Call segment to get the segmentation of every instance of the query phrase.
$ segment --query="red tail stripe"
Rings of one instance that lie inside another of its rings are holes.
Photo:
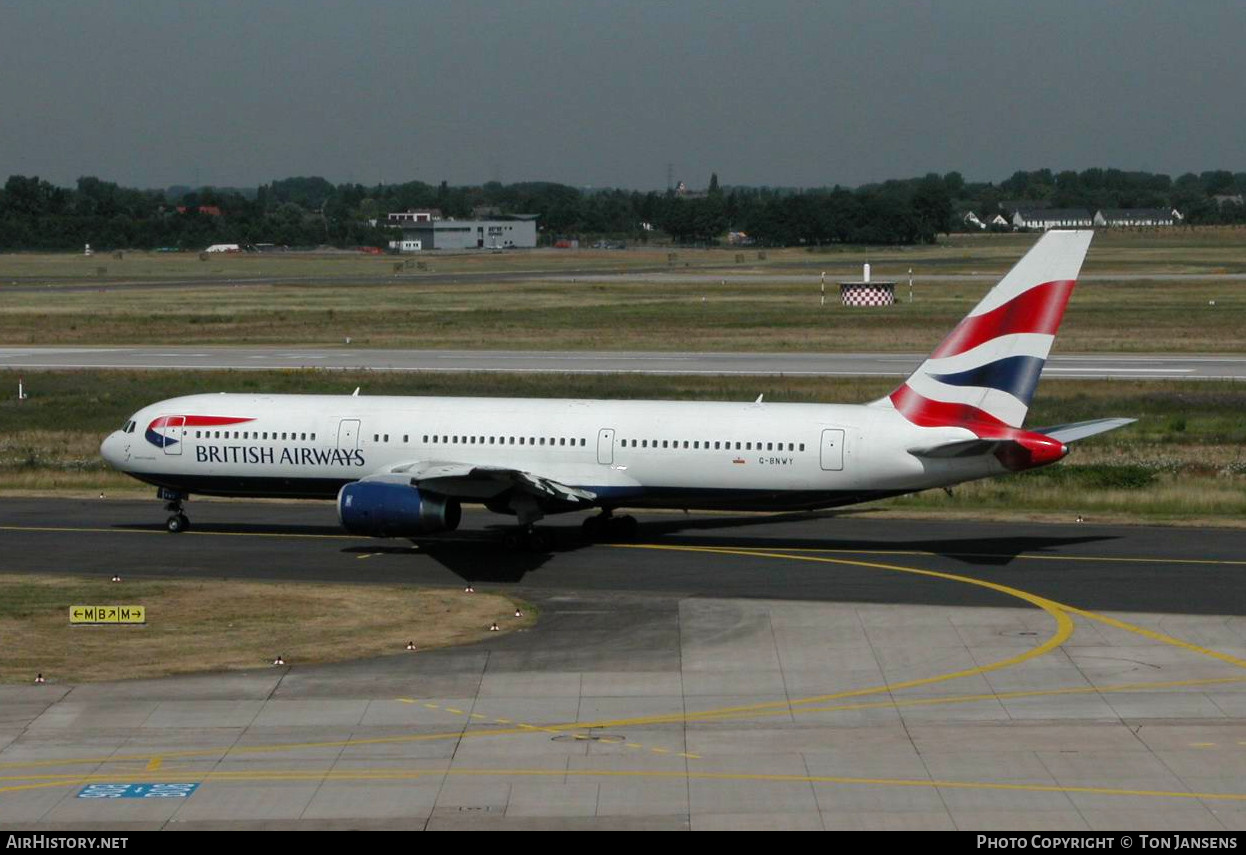
[[[994,434],[1000,429],[1013,430],[1012,426],[982,410],[967,404],[935,401],[921,395],[905,383],[889,396],[894,405],[910,422],[923,427],[954,426],[966,427],[983,436],[976,428],[982,428]]]
[[[930,358],[939,358],[958,355],[1001,335],[1024,333],[1053,334],[1057,331],[1076,280],[1057,280],[1038,285],[985,314],[965,318],[945,339],[934,352]]]

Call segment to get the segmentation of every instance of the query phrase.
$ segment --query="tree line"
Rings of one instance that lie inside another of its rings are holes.
[[[1246,222],[1246,208],[1229,198],[1246,192],[1246,173],[1219,171],[1178,176],[1090,168],[1082,172],[1022,171],[999,183],[969,183],[956,172],[847,188],[721,187],[715,174],[707,190],[695,193],[581,189],[549,181],[455,186],[414,181],[398,184],[334,184],[321,177],[292,177],[251,188],[173,187],[161,190],[130,189],[93,177],[80,178],[74,187],[60,187],[38,177],[10,176],[0,191],[0,251],[80,249],[86,242],[99,249],[200,249],[213,243],[270,244],[294,246],[386,246],[398,233],[383,226],[387,212],[436,207],[445,217],[469,218],[479,209],[537,215],[543,243],[562,237],[606,236],[641,241],[665,237],[678,244],[711,244],[723,241],[731,230],[762,246],[824,245],[838,243],[909,244],[934,242],[938,234],[961,228],[963,211],[974,210],[984,221],[1017,202],[1052,207],[1176,207],[1190,224]]]

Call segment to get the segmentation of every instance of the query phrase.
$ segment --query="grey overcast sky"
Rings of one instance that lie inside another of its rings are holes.
[[[1040,0],[873,0],[866,2],[775,0],[435,0],[323,2],[312,0],[99,0],[4,0],[0,6],[0,175],[37,175],[62,185],[88,174],[142,188],[188,183],[246,186],[293,175],[321,175],[335,182],[538,180],[644,189],[665,187],[669,162],[676,178],[703,187],[714,170],[725,184],[847,185],[956,169],[972,180],[1001,180],[1017,169],[1111,167],[1172,173],[1213,169],[1246,170],[1246,3],[1241,0]]]

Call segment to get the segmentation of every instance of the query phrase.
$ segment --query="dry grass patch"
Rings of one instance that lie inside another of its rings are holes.
[[[927,274],[1003,274],[1037,238],[1033,235],[952,235],[933,247],[832,247],[743,253],[739,264],[734,250],[675,250],[676,264],[666,265],[666,249],[447,255],[430,254],[418,260],[436,272],[462,275],[453,283],[392,272],[394,261],[346,254],[226,257],[200,263],[197,258],[142,253],[109,263],[108,280],[95,279],[95,260],[67,255],[9,255],[0,257],[0,345],[125,343],[334,345],[350,338],[354,347],[597,349],[606,341],[612,349],[670,350],[695,340],[697,349],[755,351],[858,350],[929,351],[993,283],[986,281],[929,280]],[[1133,273],[1221,273],[1246,271],[1246,228],[1102,233],[1095,238],[1084,272],[1119,277],[1082,283],[1073,299],[1058,347],[1062,352],[1105,351],[1241,352],[1246,346],[1239,323],[1246,309],[1246,283],[1209,280],[1155,281],[1134,279]],[[883,309],[818,308],[820,272],[832,279],[858,275],[861,261],[871,261],[878,276],[903,279],[914,270],[916,302]],[[177,290],[175,299],[153,300],[151,290],[61,291],[54,285],[119,279],[136,280],[165,278],[202,280],[205,286]],[[290,284],[237,286],[237,280],[269,276]],[[43,273],[55,282],[37,291],[6,288],[38,281]],[[612,278],[572,281],[576,271],[621,274]],[[531,279],[497,281],[499,273],[532,274]],[[354,277],[325,286],[318,277]],[[675,278],[651,275],[654,270],[676,274]]]
[[[0,659],[0,682],[29,682],[41,671],[49,681],[71,683],[262,667],[280,653],[290,666],[329,662],[402,652],[410,640],[421,650],[473,642],[489,636],[489,625],[496,620],[504,632],[532,625],[532,610],[524,606],[525,618],[514,618],[515,602],[499,595],[395,586],[355,586],[313,583],[277,583],[201,580],[140,580],[112,584],[107,578],[0,576],[0,633],[5,653]],[[147,606],[147,626],[69,627],[68,607],[77,604],[134,604]]]

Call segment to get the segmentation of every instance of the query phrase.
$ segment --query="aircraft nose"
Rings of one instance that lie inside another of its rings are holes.
[[[100,454],[106,462],[113,466],[117,466],[117,460],[118,432],[115,431],[103,440],[100,447]]]

